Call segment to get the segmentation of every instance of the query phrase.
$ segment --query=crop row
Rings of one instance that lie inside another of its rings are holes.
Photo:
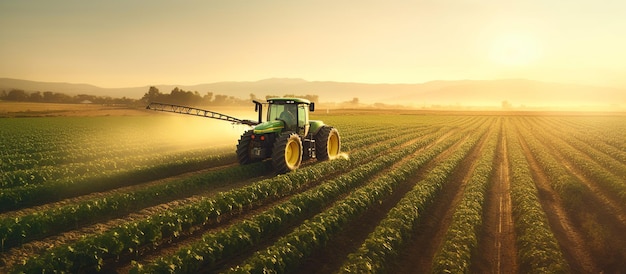
[[[579,150],[561,139],[550,136],[544,136],[546,134],[538,136],[543,142],[552,146],[562,154],[567,160],[572,162],[577,167],[587,176],[592,179],[600,186],[617,198],[621,203],[626,204],[626,182],[623,176],[619,176],[614,174],[601,165],[607,161],[600,161],[599,163],[592,160]],[[595,158],[596,161],[603,157],[600,155]]]
[[[234,154],[230,155],[233,149],[230,147],[190,150],[172,153],[168,152],[161,152],[162,148],[157,148],[147,145],[136,146],[131,150],[123,150],[121,154],[99,153],[92,155],[87,159],[64,164],[55,164],[53,160],[41,156],[37,159],[31,155],[17,155],[21,160],[15,163],[10,159],[5,159],[0,162],[0,168],[3,172],[0,178],[0,188],[5,188],[55,182],[56,181],[76,181],[80,184],[88,183],[93,180],[99,180],[103,177],[115,177],[125,173],[149,168],[157,163],[168,163],[179,161],[185,162],[187,166],[208,165],[214,165],[208,161],[219,155],[229,154],[228,161],[234,161]],[[97,145],[90,147],[83,144],[79,150],[83,152],[93,150],[110,151],[110,148],[104,149]],[[143,148],[150,148],[151,153],[147,153]],[[350,145],[350,140],[345,140],[346,145]],[[389,130],[389,128],[383,128],[379,130]],[[355,134],[358,139],[360,134]],[[69,155],[78,154],[73,152]]]
[[[290,233],[280,238],[272,245],[262,250],[256,252],[241,264],[230,269],[231,272],[244,273],[283,273],[294,269],[306,257],[332,239],[333,235],[363,212],[391,194],[396,186],[405,181],[426,163],[451,146],[462,138],[462,132],[449,137],[428,150],[420,153],[400,166],[376,178],[365,185],[353,191],[345,198],[336,202],[325,211],[316,215],[296,228]]]
[[[544,120],[542,121],[533,121],[537,124],[541,125],[548,124],[547,130],[545,132],[557,137],[572,146],[576,148],[613,173],[620,176],[626,176],[626,151],[622,151],[615,147],[608,145],[596,139],[588,138],[592,136],[575,131],[567,130],[554,130],[555,124],[549,120]]]
[[[529,148],[532,154],[547,177],[551,188],[559,195],[562,206],[568,215],[576,230],[581,232],[586,237],[587,249],[589,249],[590,253],[601,254],[606,250],[610,250],[610,254],[619,254],[623,257],[626,253],[625,247],[618,241],[616,241],[610,229],[607,229],[607,223],[608,219],[597,212],[603,210],[598,208],[590,207],[598,198],[594,192],[577,178],[566,170],[562,163],[555,159],[547,147],[535,138],[533,134],[521,127],[519,127],[522,138]],[[598,263],[604,260],[599,258]]]
[[[158,153],[150,156],[132,153],[122,158],[102,158],[80,163],[73,163],[53,166],[47,165],[37,166],[33,168],[10,171],[6,171],[0,180],[0,188],[9,188],[50,183],[57,181],[75,181],[80,184],[87,183],[91,180],[97,180],[103,177],[114,177],[121,174],[148,168],[155,165],[154,163],[162,163],[183,162],[185,166],[204,165],[218,165],[223,164],[227,161],[235,161],[234,155],[227,155],[231,157],[224,157],[228,154],[233,154],[231,147],[218,149],[189,151],[175,153]]]
[[[154,185],[131,192],[117,193],[80,202],[53,208],[18,217],[7,217],[0,219],[0,239],[2,243],[2,250],[33,240],[42,238],[48,235],[65,231],[83,224],[87,224],[107,217],[118,216],[149,206],[164,202],[183,195],[196,192],[211,185],[238,181],[259,176],[265,173],[271,166],[269,162],[264,162],[245,166],[237,166],[223,169],[163,184]]]
[[[378,158],[365,165],[361,165],[351,171],[307,191],[293,196],[285,202],[278,204],[251,218],[232,225],[226,229],[216,232],[205,234],[200,241],[180,249],[173,255],[161,258],[146,266],[136,264],[133,271],[147,273],[184,272],[190,273],[215,267],[216,263],[253,246],[269,235],[272,235],[289,224],[300,221],[310,214],[320,210],[336,198],[350,191],[384,169],[392,165],[402,158],[435,140],[440,135],[432,135],[402,149]]]
[[[533,158],[537,161],[544,172],[548,177],[551,188],[555,190],[559,195],[564,204],[564,208],[570,213],[581,212],[584,207],[588,206],[585,201],[591,192],[588,188],[568,172],[561,162],[559,162],[549,150],[544,143],[539,141],[536,136],[518,123],[517,129],[523,142],[527,144]]]
[[[349,255],[341,267],[340,272],[345,273],[372,273],[384,271],[389,261],[413,235],[415,226],[422,214],[434,201],[439,193],[444,187],[449,177],[485,133],[488,127],[484,126],[467,137],[458,149],[435,167],[424,179],[419,182],[389,211],[387,215],[377,226],[357,250]]]
[[[493,169],[496,152],[497,143],[501,132],[493,133],[489,136],[473,171],[463,191],[463,195],[458,205],[453,214],[451,223],[446,233],[442,244],[434,258],[432,268],[433,272],[438,273],[469,273],[472,256],[476,254],[479,238],[479,234],[482,228],[483,222],[483,211],[489,186],[490,179],[493,174]],[[498,123],[495,127],[499,128],[502,126]]]
[[[13,217],[0,219],[0,239],[3,243],[3,249],[27,241],[65,230],[81,223],[88,223],[100,219],[105,215],[113,212],[118,215],[175,198],[187,193],[193,193],[207,186],[217,183],[222,183],[236,181],[258,176],[270,169],[269,162],[246,166],[238,166],[224,169],[179,180],[162,185],[154,185],[134,191],[121,193],[115,193],[89,200],[43,211],[20,217],[14,218]],[[370,136],[354,142],[360,143],[365,142],[374,143],[382,141],[381,137]]]
[[[579,149],[593,159],[600,158],[605,158],[613,160],[613,163],[609,162],[607,167],[613,168],[612,164],[619,163],[623,166],[616,167],[623,172],[626,161],[626,147],[622,145],[612,145],[605,139],[610,135],[620,135],[619,126],[615,125],[613,127],[605,126],[599,135],[597,131],[591,131],[582,126],[573,126],[563,125],[553,119],[542,118],[544,119],[536,119],[529,121],[542,126],[547,126],[552,135],[557,135],[571,145]],[[619,139],[624,139],[622,134]],[[622,129],[625,134],[626,129]],[[602,162],[607,160],[601,159]],[[558,128],[560,130],[553,130]]]
[[[626,164],[626,147],[622,147],[611,145],[603,139],[606,137],[607,132],[615,131],[611,128],[605,128],[602,132],[602,134],[594,134],[588,131],[581,127],[574,127],[560,130],[559,133],[567,133],[560,136],[567,137],[573,137],[577,139],[582,142],[575,142],[578,144],[582,143],[590,146],[594,148],[598,151],[605,153],[624,164]],[[550,120],[552,126],[557,126],[558,121]],[[561,126],[562,128],[565,126]]]
[[[566,125],[573,128],[572,132],[585,133],[585,135],[592,136],[598,140],[607,144],[623,152],[626,152],[626,139],[622,137],[626,135],[626,126],[623,116],[616,116],[614,117],[604,117],[600,118],[596,117],[576,117],[576,119],[566,118],[562,118],[555,121],[559,127]]]
[[[33,166],[26,169],[16,169],[20,166],[13,166],[16,170],[11,171],[10,168],[4,167],[3,174],[0,178],[0,188],[6,188],[47,183],[52,183],[56,181],[75,181],[80,184],[88,183],[93,180],[100,180],[101,177],[115,177],[122,174],[149,168],[157,163],[170,163],[178,161],[182,161],[188,166],[206,165],[211,166],[221,164],[219,163],[211,163],[215,158],[222,159],[228,154],[227,161],[231,162],[235,160],[232,147],[218,149],[207,149],[188,151],[173,153],[155,153],[152,155],[148,155],[139,151],[128,151],[124,157],[102,157],[88,161],[52,166],[34,159],[28,159]]]
[[[351,155],[351,161],[339,160],[319,163],[315,165],[303,168],[295,172],[268,179],[243,187],[202,199],[200,201],[151,216],[145,219],[121,225],[102,234],[89,236],[72,244],[55,248],[34,259],[28,261],[24,267],[28,271],[38,269],[64,269],[71,270],[82,269],[83,265],[98,269],[105,259],[113,259],[124,254],[136,254],[141,248],[150,248],[168,239],[176,238],[183,233],[189,232],[195,227],[215,222],[221,218],[234,214],[268,200],[277,199],[291,194],[307,184],[321,179],[330,174],[348,169],[406,140],[406,137],[379,144],[372,148],[359,151]]]
[[[204,167],[220,165],[231,163],[235,160],[235,156],[231,154],[225,154],[223,155],[211,155],[206,158],[194,159],[180,159],[173,161],[156,164],[147,165],[140,168],[125,170],[115,170],[107,171],[93,175],[92,174],[80,175],[41,184],[27,185],[4,189],[0,194],[0,208],[5,211],[56,201],[62,199],[99,191],[103,191],[111,189],[176,175],[186,172],[197,170]]]
[[[521,271],[529,273],[566,273],[569,269],[568,265],[564,258],[557,241],[548,223],[547,217],[540,203],[537,190],[534,183],[529,165],[525,158],[524,153],[517,137],[508,126],[505,126],[506,142],[509,162],[511,169],[511,198],[513,209],[514,226],[517,234],[518,257]]]

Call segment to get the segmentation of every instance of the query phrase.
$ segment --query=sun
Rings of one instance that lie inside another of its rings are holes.
[[[530,65],[538,59],[539,55],[539,50],[537,41],[530,36],[519,34],[506,34],[495,38],[490,48],[489,55],[490,60],[497,64],[507,66],[523,66]]]

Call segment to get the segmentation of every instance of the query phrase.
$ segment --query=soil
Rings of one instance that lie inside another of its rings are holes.
[[[510,165],[508,160],[507,145],[507,140],[505,134],[501,134],[496,157],[497,167],[495,171],[496,176],[492,176],[492,180],[485,205],[484,222],[483,228],[476,253],[481,255],[473,257],[472,266],[472,272],[479,273],[517,273],[519,269],[517,258],[516,236],[513,223],[512,210],[510,192]],[[505,131],[502,127],[501,131]]]

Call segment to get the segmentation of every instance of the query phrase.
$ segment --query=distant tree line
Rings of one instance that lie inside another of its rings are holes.
[[[57,103],[85,103],[108,104],[123,104],[128,105],[135,104],[137,100],[125,97],[119,98],[115,98],[82,94],[72,96],[62,93],[47,91],[42,92],[38,91],[34,92],[28,92],[18,89],[12,89],[8,91],[4,90],[0,91],[0,100],[20,102],[34,102]]]
[[[233,106],[242,105],[246,106],[250,105],[251,100],[259,100],[255,94],[250,93],[248,99],[237,98],[233,96],[214,94],[212,91],[202,95],[197,91],[186,91],[176,87],[169,94],[160,92],[158,88],[151,86],[148,91],[142,98],[138,100],[124,97],[120,98],[115,98],[82,94],[72,96],[62,93],[48,91],[42,92],[38,91],[34,92],[28,92],[18,89],[4,90],[0,91],[0,100],[20,102],[70,103],[118,104],[129,105],[144,105],[150,102],[157,102],[184,105],[205,106]],[[316,95],[301,95],[287,94],[282,96],[269,95],[264,99],[280,97],[295,97],[307,99],[313,102],[319,102],[319,97]]]
[[[212,92],[208,92],[202,96],[198,91],[185,91],[176,87],[168,94],[160,92],[158,88],[151,86],[141,99],[144,103],[153,102],[157,102],[184,105],[238,105],[249,104],[250,100],[243,99],[225,95],[216,95]]]
[[[248,99],[244,99],[226,95],[215,94],[212,92],[208,92],[202,96],[198,91],[185,91],[176,87],[168,94],[161,93],[158,88],[151,86],[146,94],[140,99],[144,102],[157,102],[184,105],[204,105],[209,106],[213,105],[220,106],[233,106],[240,105],[249,106],[252,100],[259,100],[259,98],[251,92]],[[280,97],[296,97],[311,100],[309,101],[318,102],[319,97],[316,95],[301,95],[287,94],[283,96],[268,95],[264,99]]]

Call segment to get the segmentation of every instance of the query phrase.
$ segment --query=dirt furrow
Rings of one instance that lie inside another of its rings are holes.
[[[477,256],[473,259],[472,268],[472,272],[481,273],[514,273],[518,272],[516,237],[514,227],[512,212],[512,207],[510,193],[510,165],[508,159],[506,134],[501,132],[496,160],[499,164],[496,168],[496,174],[488,192],[485,208],[483,230],[479,242]]]

